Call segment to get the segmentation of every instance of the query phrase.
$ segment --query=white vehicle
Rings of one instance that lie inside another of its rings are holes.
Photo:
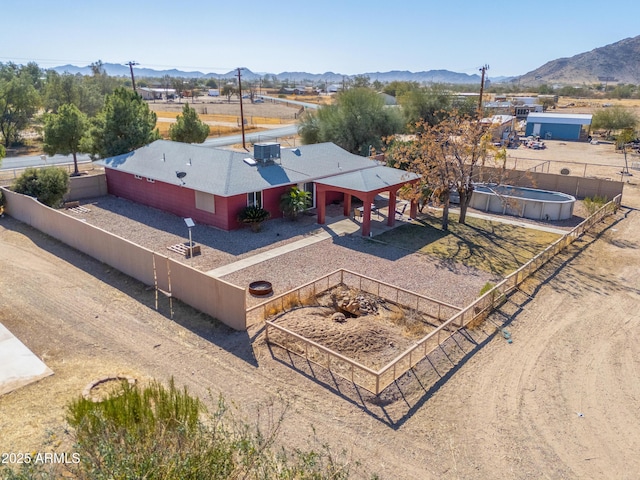
[[[209,89],[208,92],[208,96],[215,97],[216,97],[220,96],[220,92],[219,89]]]

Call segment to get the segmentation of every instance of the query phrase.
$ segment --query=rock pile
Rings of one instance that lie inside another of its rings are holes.
[[[375,299],[369,298],[363,294],[354,294],[350,292],[344,292],[341,297],[338,297],[337,301],[337,305],[339,309],[354,316],[362,316],[375,314],[378,310],[378,303]]]

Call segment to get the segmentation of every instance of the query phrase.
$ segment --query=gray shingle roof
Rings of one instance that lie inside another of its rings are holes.
[[[98,162],[106,168],[124,172],[225,197],[291,184],[309,182],[336,175],[376,168],[378,163],[367,158],[352,154],[331,143],[325,143],[301,146],[295,150],[281,147],[281,158],[269,165],[258,164],[254,166],[247,164],[244,159],[253,157],[252,153],[246,153],[162,140],[158,140],[146,146],[129,153],[104,159]],[[186,174],[180,179],[177,175],[178,171]]]
[[[391,186],[410,181],[419,177],[416,174],[384,166],[375,166],[375,167],[354,172],[346,173],[319,180],[318,183],[326,185],[364,192],[372,192],[386,189]]]

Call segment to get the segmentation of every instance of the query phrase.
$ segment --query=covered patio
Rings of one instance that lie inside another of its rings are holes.
[[[416,174],[384,166],[370,168],[325,178],[315,181],[316,185],[318,224],[324,224],[326,220],[326,192],[343,192],[343,214],[347,217],[351,216],[352,204],[352,195],[363,202],[362,213],[362,236],[369,236],[371,229],[371,215],[373,211],[374,201],[377,195],[384,192],[388,192],[389,200],[387,223],[390,227],[394,226],[396,217],[395,210],[398,190],[405,185],[417,182],[419,178]],[[409,218],[416,218],[418,204],[414,199],[410,201]]]

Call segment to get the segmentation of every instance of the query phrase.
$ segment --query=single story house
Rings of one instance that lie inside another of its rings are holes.
[[[592,120],[592,114],[564,114],[531,112],[527,115],[526,136],[538,136],[543,139],[574,140],[586,139],[587,138]]]
[[[404,171],[384,166],[374,160],[352,154],[332,143],[325,143],[301,146],[296,148],[283,148],[277,143],[255,144],[253,156],[249,153],[162,140],[158,140],[134,151],[98,161],[105,168],[108,193],[225,230],[233,230],[243,226],[237,219],[238,213],[246,206],[255,205],[268,210],[273,218],[281,218],[280,199],[293,185],[311,193],[312,203],[311,208],[317,208],[318,223],[324,223],[326,204],[343,201],[343,215],[350,216],[352,194],[363,201],[364,209],[362,235],[370,235],[370,206],[378,193],[388,192],[391,205],[395,205],[397,191],[405,184],[417,181],[417,176]],[[388,225],[394,225],[395,215],[388,215]],[[417,214],[417,205],[411,204],[412,217]]]
[[[145,100],[160,100],[168,98],[173,98],[175,95],[175,89],[161,88],[137,87],[136,92]]]

